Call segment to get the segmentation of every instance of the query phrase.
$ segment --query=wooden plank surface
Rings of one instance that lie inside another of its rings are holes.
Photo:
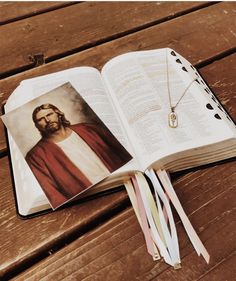
[[[41,1],[33,2],[28,1],[26,2],[15,2],[3,1],[5,2],[0,2],[0,25],[15,21],[38,14],[43,13],[70,5],[73,3],[71,2],[61,2],[57,1],[51,2],[39,2]]]
[[[126,206],[127,196],[125,192],[102,198],[27,221],[23,221],[16,217],[7,156],[0,159],[0,177],[0,242],[0,278],[6,279],[29,267],[18,279],[25,280],[30,277],[34,280],[55,280],[65,277],[68,281],[83,278],[87,280],[133,280],[134,276],[139,280],[207,280],[208,275],[218,281],[222,281],[220,278],[234,261],[235,245],[235,214],[234,203],[236,175],[235,163],[231,162],[196,171],[183,175],[174,177],[174,185],[188,215],[213,257],[209,266],[195,254],[179,222],[178,231],[180,237],[183,261],[183,270],[175,272],[163,263],[154,263],[147,254],[142,234],[134,216],[132,210],[128,210],[104,225],[79,238],[84,233],[107,218]],[[72,11],[72,6],[9,24],[4,25],[4,34],[8,36],[6,29],[16,33],[5,47],[14,46],[12,54],[4,50],[0,52],[4,73],[31,66],[29,60],[18,56],[28,54],[31,49],[33,53],[41,52],[41,48],[46,48],[44,53],[48,61],[64,56],[66,57],[7,78],[0,81],[0,102],[7,98],[20,80],[75,66],[86,65],[94,66],[100,69],[106,61],[116,55],[135,50],[170,47],[175,49],[193,63],[203,66],[217,58],[227,57],[201,68],[204,77],[236,121],[235,84],[236,54],[230,55],[236,46],[235,29],[235,3],[214,3],[210,6],[205,3],[178,2],[174,3],[143,3],[134,11],[131,3],[125,3],[124,14],[113,10],[109,16],[100,8],[106,6],[107,11],[111,10],[110,3],[101,5],[96,17],[103,15],[105,20],[99,26],[97,18],[78,27],[73,24],[77,21],[73,10],[70,14],[73,20],[63,18],[65,11]],[[53,32],[61,23],[62,17],[66,24],[58,40],[49,41],[50,33],[44,34],[47,30],[45,22],[43,29],[38,26],[46,18],[56,24],[48,31]],[[36,40],[29,49],[16,50],[16,36],[20,41],[24,36],[29,41],[34,39],[35,33],[42,35],[39,45]],[[71,38],[73,44],[63,43],[63,39],[69,38],[65,31],[69,31],[77,36],[82,27],[86,32],[79,38]],[[90,7],[83,10],[82,17],[94,12],[96,3],[81,3],[80,7]],[[0,151],[6,149],[2,127],[0,127]],[[7,65],[5,55],[12,55],[11,60],[12,66]],[[226,276],[231,281],[235,272],[231,269]],[[203,5],[209,6],[193,12],[193,10]],[[107,27],[112,18],[114,26]],[[121,3],[117,3],[116,9],[121,9]],[[29,21],[31,25],[22,31]],[[58,15],[50,19],[50,15]],[[221,237],[228,237],[224,241]],[[67,55],[79,51],[73,55]],[[49,51],[48,45],[52,46]]]
[[[234,242],[236,237],[235,220],[235,208],[232,197],[236,195],[236,172],[231,163],[218,167],[218,173],[221,170],[227,170],[225,177],[222,183],[226,188],[223,190],[217,188],[214,196],[207,195],[203,193],[198,193],[202,200],[197,206],[191,206],[187,212],[194,226],[210,253],[211,257],[210,264],[206,264],[202,257],[198,257],[186,235],[181,224],[177,221],[177,229],[179,238],[182,261],[182,270],[175,270],[161,261],[153,262],[151,258],[147,253],[143,235],[131,208],[125,211],[97,229],[75,241],[61,250],[31,268],[27,271],[17,277],[15,280],[84,280],[141,280],[191,281],[200,279],[205,273],[215,270],[225,259],[229,258],[235,253],[236,247]],[[191,189],[191,184],[184,186],[183,184],[179,185],[177,180],[176,190],[185,209],[185,203],[189,200],[193,200]],[[203,174],[200,170],[191,178],[200,188],[202,183],[199,179]],[[189,182],[189,174],[179,180]],[[186,200],[180,196],[181,191],[189,198]],[[211,169],[205,171],[211,177]],[[233,271],[227,275],[233,277]],[[218,278],[214,280],[222,281],[223,279]]]
[[[216,267],[209,271],[208,271],[202,276],[198,279],[196,280],[206,281],[213,280],[215,281],[220,280],[218,281],[227,280],[235,280],[236,278],[236,266],[235,268],[236,260],[236,250],[235,252],[231,254],[226,258],[219,263]]]
[[[173,2],[169,3],[161,2],[102,2],[96,3],[89,2],[78,4],[46,13],[20,21],[0,27],[0,52],[1,56],[0,75],[7,75],[7,73],[12,73],[18,69],[22,69],[36,65],[31,59],[37,54],[42,54],[45,60],[54,59],[95,45],[99,42],[104,42],[113,39],[126,33],[130,32],[173,16],[181,12],[201,6],[205,6],[208,3],[190,2]]]
[[[36,260],[37,256],[44,255],[54,247],[64,243],[64,239],[72,239],[71,237],[80,235],[93,224],[97,224],[102,217],[109,213],[111,216],[116,209],[125,204],[127,197],[126,192],[121,192],[109,195],[76,205],[42,216],[28,220],[23,220],[17,217],[14,203],[14,199],[10,176],[8,159],[5,157],[0,160],[1,173],[0,174],[1,185],[0,194],[0,248],[1,252],[0,259],[0,278],[10,270],[18,268],[19,264],[28,262],[28,260]]]
[[[235,80],[236,66],[236,53],[223,59],[224,64],[220,61],[216,61],[215,63],[211,64],[205,68],[201,68],[200,72],[203,76],[210,84],[210,86],[217,95],[218,98],[226,108],[228,112],[236,123],[236,84]],[[224,86],[227,85],[225,90]],[[212,75],[215,77],[212,79]]]
[[[236,10],[232,10],[234,3],[225,2],[210,6],[202,10],[193,12],[187,15],[163,23],[107,43],[101,45],[97,47],[67,57],[56,61],[10,77],[0,81],[0,104],[7,99],[10,94],[17,86],[21,80],[61,70],[67,68],[86,65],[95,67],[100,69],[108,60],[117,55],[130,51],[134,51],[142,49],[151,49],[164,47],[168,46],[174,49],[185,57],[193,64],[197,64],[209,60],[213,57],[217,56],[236,46],[236,38],[233,31],[236,23],[235,16]],[[2,121],[0,124],[0,151],[4,151],[6,147]],[[222,39],[224,36],[227,37],[227,41]],[[216,38],[215,34],[219,35]]]
[[[76,206],[46,216],[28,221],[20,221],[16,217],[13,202],[7,159],[3,158],[0,165],[5,171],[1,179],[5,180],[0,198],[4,202],[0,202],[1,209],[0,224],[1,225],[0,238],[2,242],[1,251],[3,253],[2,270],[4,273],[11,272],[13,264],[15,266],[26,263],[30,258],[34,257],[35,252],[40,248],[42,252],[47,252],[56,244],[62,234],[65,240],[68,238],[68,232],[80,229],[90,218],[86,211],[89,205]],[[191,221],[198,231],[202,231],[206,225],[212,221],[216,220],[216,216],[221,216],[220,214],[225,212],[224,210],[225,206],[231,207],[230,202],[219,203],[224,199],[216,199],[223,197],[226,191],[232,201],[230,190],[235,187],[236,177],[236,170],[234,161],[223,165],[217,165],[209,168],[191,172],[179,178],[175,178],[175,187],[187,213],[191,216]],[[235,106],[231,104],[232,99],[228,98],[224,99],[224,96],[235,91],[235,82],[228,77],[229,72],[235,67],[236,57],[236,53],[210,65],[202,69],[203,73],[208,76],[208,81],[210,85],[218,85],[216,92],[221,93],[223,101],[225,99],[225,107],[231,111],[236,118]],[[110,204],[119,204],[128,197],[124,193],[120,195],[112,195],[114,202],[110,202],[110,199],[101,199],[105,201],[94,201],[94,205],[92,210],[91,219],[105,211],[105,207],[110,209]],[[219,201],[206,212],[199,213],[199,209],[210,204],[215,200]],[[37,238],[32,241],[32,236],[39,232],[42,234]],[[14,246],[14,251],[10,245],[13,240],[15,241]],[[101,211],[101,202],[105,206]],[[219,85],[219,79],[224,82]],[[20,236],[16,233],[21,233],[24,235]],[[223,173],[225,178],[220,178]],[[17,231],[12,230],[17,226]],[[63,224],[62,228],[58,227]]]

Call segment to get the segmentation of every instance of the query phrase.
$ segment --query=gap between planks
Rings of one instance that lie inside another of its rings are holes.
[[[70,55],[72,55],[92,48],[120,38],[128,36],[128,35],[136,33],[145,29],[177,18],[188,14],[208,7],[214,5],[218,4],[220,2],[202,2],[197,6],[189,8],[183,11],[177,12],[175,14],[167,15],[160,19],[155,20],[141,25],[137,27],[131,28],[128,30],[119,32],[115,34],[108,36],[104,39],[96,40],[96,42],[86,43],[82,46],[68,50],[60,54],[54,55],[45,59],[44,62],[46,64],[57,60],[58,59],[64,58]],[[19,73],[35,68],[35,66],[31,64],[23,66],[21,66],[16,69],[7,71],[0,74],[0,80]]]
[[[165,271],[170,273],[174,270],[164,263],[153,263],[146,252],[143,237],[141,242],[140,237],[136,237],[136,235],[142,235],[140,231],[135,235],[133,235],[133,231],[138,227],[137,222],[134,225],[134,213],[131,217],[131,211],[130,209],[118,217],[97,229],[93,233],[89,233],[80,240],[76,241],[74,245],[68,245],[64,252],[55,253],[56,256],[52,256],[46,261],[44,260],[40,265],[36,265],[21,275],[20,278],[28,276],[33,277],[37,277],[32,273],[41,274],[45,274],[44,269],[48,268],[46,276],[52,279],[55,272],[62,271],[65,278],[66,273],[64,269],[68,268],[69,272],[66,274],[71,274],[75,273],[71,267],[76,264],[80,264],[81,268],[76,269],[83,275],[86,274],[86,279],[89,275],[92,278],[104,271],[109,271],[110,265],[119,263],[126,264],[126,261],[130,261],[134,265],[130,259],[136,251],[136,258],[138,258],[137,254],[138,248],[143,253],[145,253],[144,260],[149,260],[148,263],[152,268],[141,273],[136,280],[151,280],[156,277],[158,278],[162,276],[162,274],[166,275]],[[209,268],[202,259],[197,256],[182,228],[178,224],[182,256],[183,261],[189,265],[191,264],[192,257],[195,261],[199,261],[199,271],[193,272],[196,276],[197,279],[202,270],[207,270]],[[220,236],[222,224],[218,220],[200,231],[202,237],[205,243],[213,250],[213,244],[212,238],[215,242]],[[230,227],[228,223],[233,216],[233,213],[226,213],[228,214],[221,216],[228,233],[234,224],[232,222]],[[218,253],[211,264],[211,269],[222,260],[218,248]],[[120,242],[123,246],[120,255],[116,258],[114,255],[119,247]],[[132,221],[130,227],[123,226],[119,220],[121,217],[126,225],[131,219]],[[107,264],[107,262],[94,270],[98,262],[104,262],[104,259],[111,262]],[[104,245],[101,243],[108,243],[109,247],[100,253],[99,250]],[[117,245],[111,246],[112,239],[116,239],[118,238]],[[175,272],[177,278],[179,274],[185,274],[185,268],[180,272]],[[226,247],[229,249],[225,252],[225,258],[229,257],[230,248]],[[99,252],[95,257],[90,255],[94,250]],[[89,260],[85,261],[83,257],[88,254]],[[190,271],[186,271],[187,276],[190,277],[191,273]],[[129,244],[131,249],[125,249]],[[113,225],[118,219],[118,224]],[[128,231],[128,237],[124,236]],[[117,231],[112,230],[117,227]],[[102,239],[103,232],[105,237]],[[128,219],[127,218],[127,213],[129,214]],[[89,272],[86,273],[86,268]],[[105,242],[109,240],[111,242]]]
[[[50,5],[48,7],[42,8],[39,7],[38,10],[32,11],[15,17],[0,21],[0,26],[15,22],[20,20],[28,18],[42,14],[56,10],[70,6],[77,4],[79,4],[82,2],[60,2],[60,3],[52,5],[50,2]],[[18,5],[27,4],[25,3],[18,3],[14,5]],[[30,3],[27,3],[28,6]],[[46,4],[47,6],[47,2],[45,2]],[[37,9],[37,7],[34,8]],[[37,3],[36,4],[37,6]]]

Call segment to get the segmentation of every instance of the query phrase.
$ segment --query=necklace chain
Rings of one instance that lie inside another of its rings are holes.
[[[192,80],[189,84],[185,89],[182,94],[178,100],[175,105],[172,105],[171,96],[170,85],[169,72],[168,55],[167,48],[166,50],[166,70],[167,84],[168,96],[170,109],[170,113],[168,115],[168,121],[169,127],[173,128],[177,128],[178,126],[178,117],[176,112],[175,111],[176,108],[189,89],[196,79]]]
[[[191,86],[196,80],[197,79],[192,80],[191,82],[186,88],[175,105],[173,107],[171,100],[171,95],[169,79],[169,71],[168,58],[168,54],[166,49],[166,68],[167,84],[168,95],[169,101],[169,105],[172,112],[174,112],[176,108],[182,99],[185,95],[188,90]]]

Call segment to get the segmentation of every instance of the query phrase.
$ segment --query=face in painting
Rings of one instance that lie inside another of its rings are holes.
[[[36,115],[36,126],[39,130],[41,132],[47,135],[49,135],[59,130],[61,127],[62,126],[60,116],[54,110],[50,108],[51,109],[41,109]]]

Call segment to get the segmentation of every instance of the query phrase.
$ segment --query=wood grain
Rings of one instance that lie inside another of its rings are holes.
[[[236,278],[236,266],[235,268],[236,260],[236,252],[234,252],[220,262],[219,263],[216,267],[207,272],[197,280],[206,281],[212,280],[213,281],[220,281],[235,280]]]
[[[211,254],[211,263],[207,266],[202,258],[197,257],[180,223],[177,222],[183,269],[176,272],[162,262],[153,262],[146,250],[143,237],[132,210],[128,209],[104,224],[105,220],[127,206],[127,194],[123,192],[78,205],[27,221],[20,220],[16,215],[7,157],[1,157],[0,162],[0,242],[0,280],[6,280],[24,270],[15,280],[123,280],[185,280],[214,280],[221,281],[225,279],[234,280],[235,272],[232,266],[235,261],[235,193],[236,171],[234,161],[173,176],[175,189],[190,219]],[[0,47],[2,73],[9,74],[33,66],[28,58],[29,54],[43,53],[46,60],[46,64],[10,77],[0,81],[0,103],[5,100],[21,80],[75,66],[89,65],[101,69],[105,62],[114,56],[130,51],[167,47],[173,48],[194,64],[202,65],[212,63],[201,69],[202,74],[232,116],[236,121],[235,86],[236,54],[232,54],[236,44],[235,31],[235,4],[227,2],[213,4],[186,2],[153,3],[142,2],[134,9],[133,3],[82,3],[79,10],[77,5],[60,9],[5,25],[0,28],[3,38],[8,40],[4,48]],[[0,127],[0,151],[6,150],[2,127]],[[91,19],[95,11],[97,16]],[[64,26],[59,28],[63,21]]]
[[[5,1],[4,2],[0,2],[0,25],[15,21],[38,14],[48,12],[48,11],[64,7],[72,4],[72,2],[21,2],[17,2],[17,3]]]
[[[215,63],[211,64],[206,68],[202,68],[200,72],[201,72],[206,81],[208,81],[210,86],[216,94],[218,98],[236,123],[236,82],[234,78],[236,71],[236,56],[234,52],[234,54],[224,59],[225,63],[221,65],[221,60],[215,62]],[[212,79],[213,72],[215,77]]]
[[[236,195],[235,184],[227,185],[225,191],[216,195],[208,204],[200,203],[197,209],[192,208],[192,214],[189,214],[190,219],[200,235],[211,255],[211,260],[208,266],[202,258],[198,257],[192,247],[185,233],[181,224],[177,222],[177,229],[179,238],[182,261],[182,269],[176,271],[171,268],[162,261],[153,262],[151,258],[147,253],[143,237],[133,212],[131,209],[126,211],[90,233],[82,237],[43,261],[34,266],[23,274],[18,276],[15,280],[59,280],[63,279],[70,280],[158,280],[166,280],[191,281],[203,276],[206,272],[210,271],[223,262],[224,257],[230,257],[235,251],[235,246],[233,242],[236,237],[236,231],[234,225],[235,210],[233,200],[230,199]],[[192,185],[184,186],[187,190]],[[206,218],[204,220],[204,214],[208,214]],[[236,173],[234,173],[234,181],[236,178]],[[186,202],[182,202],[184,207]]]
[[[23,221],[18,219],[15,214],[12,191],[9,181],[7,158],[3,158],[0,163],[4,170],[1,179],[5,179],[0,195],[1,216],[0,219],[1,231],[0,233],[2,258],[1,263],[2,274],[13,274],[13,267],[24,266],[31,260],[30,265],[37,260],[35,255],[45,254],[52,249],[52,254],[59,239],[65,239],[65,244],[69,243],[69,238],[71,234],[79,236],[79,230],[92,220],[100,216],[104,215],[104,212],[110,212],[112,204],[121,204],[126,198],[124,193],[120,195],[116,194],[109,197],[85,203],[80,206],[74,206],[70,208],[28,221]],[[189,216],[197,232],[201,233],[223,217],[234,208],[234,193],[236,178],[235,162],[230,162],[223,165],[217,165],[207,169],[201,170],[185,175],[174,181],[174,186],[186,212]],[[143,237],[136,223],[136,219],[131,219],[136,226],[131,228],[132,234],[136,237],[141,245],[142,256],[146,250],[143,244]],[[187,255],[192,248],[188,246],[189,242],[184,236],[183,229],[179,228],[179,233],[181,233],[180,242],[181,248],[187,247]],[[132,248],[129,243],[124,247],[128,252],[132,250],[130,261],[131,269],[134,266],[132,260],[136,254],[136,243]],[[101,251],[107,249],[106,242],[107,238],[102,236],[103,242],[97,244],[101,245],[100,251],[96,251],[98,258],[102,255]],[[128,230],[127,222],[121,229],[124,233],[120,234],[120,243],[122,242]],[[95,258],[94,250],[91,245],[91,258]],[[216,230],[220,232],[223,227],[223,223],[221,223]],[[102,266],[106,261],[96,261],[96,263]],[[219,175],[224,174],[224,179],[219,180]],[[208,236],[214,234],[215,228]],[[76,243],[75,249],[80,248]],[[115,242],[110,246],[114,248]],[[59,257],[55,255],[55,261]],[[47,266],[52,262],[46,262]],[[58,263],[54,264],[58,269]],[[91,212],[87,213],[88,207]],[[156,272],[156,267],[153,268],[154,272]],[[110,200],[115,200],[111,204]],[[14,240],[14,245],[10,242]],[[84,252],[83,247],[80,252]],[[77,262],[73,267],[77,267]],[[199,191],[196,199],[197,190]],[[111,234],[112,237],[117,234]],[[70,258],[72,254],[68,254]],[[138,255],[135,259],[139,259]],[[53,268],[49,268],[50,272]],[[62,272],[66,271],[62,268]],[[69,253],[71,248],[68,248]],[[75,253],[77,256],[77,249]]]
[[[96,45],[99,42],[106,41],[131,31],[168,17],[191,8],[202,6],[202,3],[195,2],[177,3],[174,2],[167,5],[166,3],[138,2],[107,2],[91,3],[88,2],[67,7],[53,11],[0,27],[0,39],[1,43],[0,48],[1,57],[0,74],[10,73],[17,69],[23,69],[29,66],[34,66],[35,62],[32,62],[32,57],[37,54],[43,54],[45,61],[67,55],[72,52]]]
[[[18,265],[29,260],[34,260],[38,256],[45,254],[55,246],[63,245],[65,239],[72,239],[72,237],[81,235],[81,233],[89,229],[92,224],[98,224],[100,219],[109,213],[111,215],[118,208],[126,202],[127,197],[126,192],[121,192],[109,195],[76,205],[42,216],[28,220],[23,220],[17,217],[15,209],[12,185],[9,170],[9,164],[6,156],[0,160],[1,173],[0,174],[1,183],[0,196],[0,247],[1,251],[0,260],[0,277],[13,268],[17,269]]]
[[[22,73],[0,81],[0,88],[1,90],[0,101],[6,100],[9,95],[13,90],[22,80],[40,75],[48,74],[49,73],[71,67],[87,65],[101,69],[101,68],[108,60],[117,55],[130,51],[134,51],[142,49],[148,49],[159,48],[168,46],[174,48],[194,64],[204,61],[235,46],[236,42],[232,33],[231,27],[235,22],[231,13],[232,3],[221,3],[190,14],[152,27],[121,38],[94,48],[67,57],[37,68],[30,71],[26,71]],[[199,39],[202,33],[201,31],[204,27],[206,31],[202,40],[210,46],[216,39],[212,32],[212,26],[214,26],[214,33],[218,33],[218,37],[222,37],[223,34],[228,35],[228,44],[222,40],[218,40],[214,47],[206,48],[199,48]],[[185,31],[185,26],[191,22],[191,33]],[[225,20],[227,23],[226,28],[221,26]],[[225,8],[225,13],[220,12]],[[163,33],[162,29],[166,30],[164,34]]]
[[[56,61],[2,80],[0,82],[0,104],[7,99],[10,94],[22,80],[72,67],[86,65],[96,67],[100,69],[109,59],[117,55],[130,51],[134,51],[142,49],[148,49],[159,48],[168,46],[176,50],[194,64],[208,60],[213,57],[236,46],[236,38],[232,32],[235,25],[235,18],[232,8],[233,3],[223,2],[206,8],[181,17],[146,29],[102,45]],[[0,120],[0,151],[4,151],[6,148],[2,122]],[[206,80],[210,83],[212,74],[209,74]],[[231,62],[231,68],[235,69],[235,62]],[[227,40],[222,40],[223,36],[227,36]],[[234,78],[231,82],[228,78],[228,83],[234,83]],[[230,79],[233,74],[233,70],[229,75]],[[219,86],[212,89],[219,89]],[[200,45],[205,47],[199,48]],[[233,84],[230,91],[232,92]],[[219,35],[216,38],[215,34]]]

